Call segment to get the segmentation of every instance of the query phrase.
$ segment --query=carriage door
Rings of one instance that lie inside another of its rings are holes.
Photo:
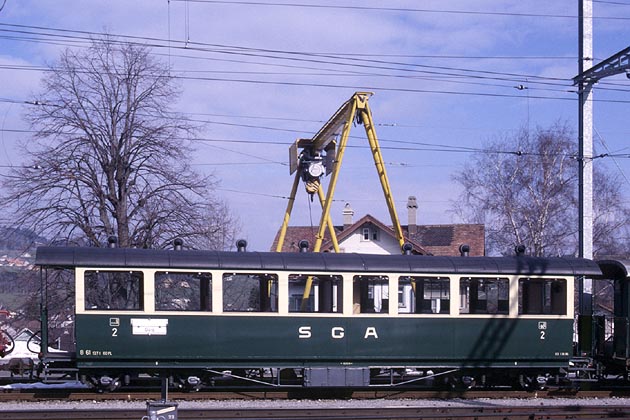
[[[630,289],[626,278],[620,277],[622,278],[615,279],[614,326],[614,342],[613,340],[614,353],[619,357],[623,357],[627,359],[629,356],[629,351],[628,349],[630,344],[629,339],[629,316],[630,312],[629,308],[630,302]]]

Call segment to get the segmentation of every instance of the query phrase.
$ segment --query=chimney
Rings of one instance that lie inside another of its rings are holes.
[[[344,228],[352,225],[353,223],[354,210],[351,208],[349,203],[346,203],[343,210],[343,220]]]
[[[418,206],[415,196],[409,196],[407,204],[408,216],[408,231],[410,235],[417,233],[417,223],[416,219]]]

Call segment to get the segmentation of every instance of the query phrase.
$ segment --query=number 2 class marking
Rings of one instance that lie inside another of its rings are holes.
[[[545,340],[545,331],[540,331],[540,340]]]
[[[117,337],[118,335],[118,328],[112,328],[112,337]]]

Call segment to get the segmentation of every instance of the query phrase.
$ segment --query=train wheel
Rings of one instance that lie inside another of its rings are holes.
[[[100,376],[91,376],[89,379],[91,385],[95,388],[97,392],[101,393],[105,393],[114,391],[118,389],[122,386],[122,382],[119,377],[113,378],[106,375]]]
[[[439,378],[439,387],[448,390],[455,390],[457,387],[457,378],[454,376],[443,376]]]
[[[454,391],[463,391],[471,389],[476,386],[476,380],[474,377],[466,375],[462,376],[450,375],[444,377],[442,381],[443,387],[449,390]]]
[[[198,392],[203,386],[203,381],[197,376],[192,375],[185,377],[177,375],[170,378],[171,385],[176,388],[181,390],[184,392]]]
[[[477,381],[474,377],[470,376],[463,376],[461,379],[462,384],[465,388],[466,389],[471,389],[473,388],[477,385]]]
[[[461,377],[453,375],[444,376],[440,382],[441,388],[445,389],[449,391],[462,391],[466,389],[466,387],[463,382]]]
[[[535,391],[544,389],[547,381],[545,377],[539,375],[535,375],[520,374],[518,378],[518,383],[520,388],[526,391]]]

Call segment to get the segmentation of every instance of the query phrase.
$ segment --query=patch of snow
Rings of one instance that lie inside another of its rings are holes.
[[[15,383],[13,384],[0,386],[0,390],[34,389],[86,389],[90,387],[78,381],[71,381],[69,382],[57,383],[53,383],[47,384],[39,382],[35,383]]]

